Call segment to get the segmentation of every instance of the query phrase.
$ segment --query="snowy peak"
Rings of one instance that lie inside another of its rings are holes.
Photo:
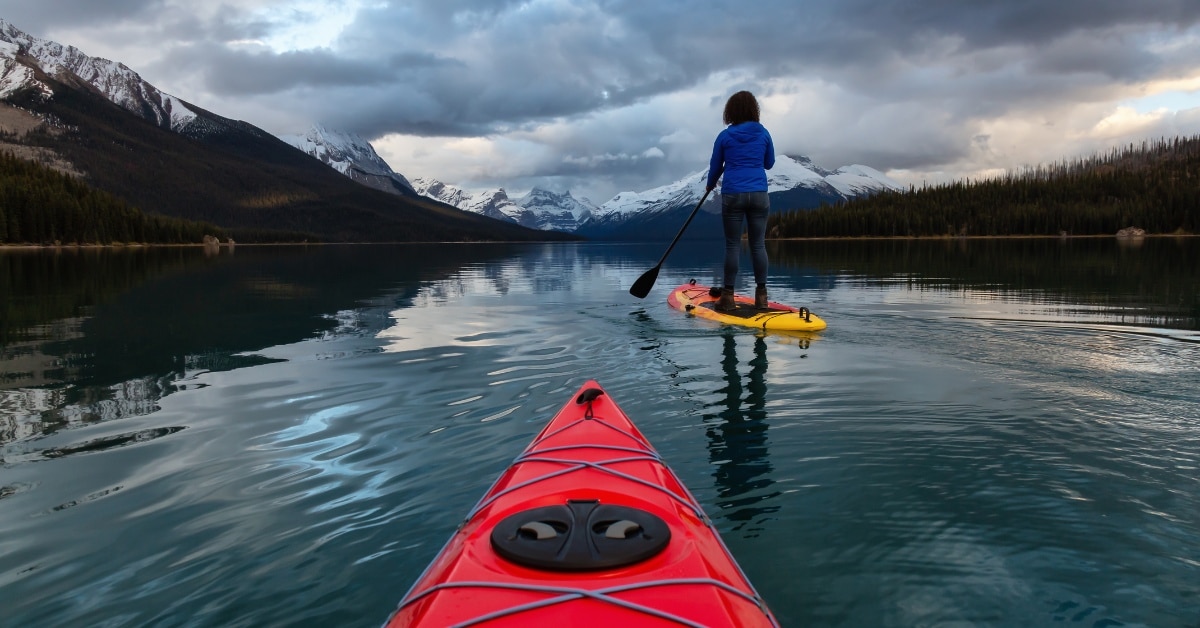
[[[198,116],[184,102],[157,89],[124,64],[89,56],[74,47],[32,37],[0,18],[0,97],[5,97],[21,89],[32,88],[39,90],[47,98],[52,96],[51,88],[37,79],[35,69],[54,79],[71,86],[88,88],[128,111],[154,122],[161,127],[179,132]]]
[[[479,193],[472,197],[462,209],[486,215],[499,211],[508,218],[516,221],[521,211],[520,207],[511,200],[503,188],[499,188]]]
[[[504,189],[495,189],[473,194],[449,184],[427,178],[414,178],[413,187],[416,193],[467,211],[498,219],[520,224],[524,209],[510,200]]]
[[[637,215],[642,215],[648,212],[655,213],[681,205],[694,204],[699,201],[705,191],[707,169],[690,174],[675,182],[639,193],[630,191],[620,193],[599,207],[594,216],[605,221],[614,221]]]
[[[331,130],[319,125],[315,125],[302,135],[280,135],[280,139],[328,165],[352,179],[370,187],[393,193],[412,193],[413,186],[405,177],[395,172],[377,153],[370,143],[355,133]]]
[[[768,172],[771,191],[792,189],[801,184],[816,188],[822,181],[847,199],[866,194],[871,194],[888,189],[901,190],[902,186],[879,171],[864,165],[856,165],[845,166],[832,171],[819,167],[807,156],[788,156],[778,159],[774,168]]]
[[[886,190],[900,190],[904,189],[902,185],[874,168],[862,165],[853,165],[840,168],[826,177],[827,181],[845,195],[851,197],[875,193]]]
[[[456,187],[434,179],[419,177],[411,181],[415,191],[419,194],[461,209],[466,205],[471,198],[471,194]]]
[[[799,158],[788,156],[777,157],[774,167],[768,171],[768,192],[778,192],[787,191],[800,187],[819,189],[828,188],[827,177],[831,172],[818,167],[807,157]]]
[[[535,186],[529,193],[517,201],[517,204],[532,214],[533,226],[539,229],[572,232],[589,219],[598,208],[587,199],[575,199],[568,190],[561,194]]]
[[[824,177],[833,173],[824,169],[815,164],[810,157],[803,155],[784,155],[787,161],[793,162],[806,169],[820,176]]]
[[[808,190],[833,198],[847,199],[888,189],[902,189],[900,185],[875,169],[866,166],[854,165],[831,171],[816,166],[809,157],[784,155],[777,158],[774,167],[768,171],[768,191],[772,194],[793,192],[797,190]],[[703,195],[708,169],[688,175],[673,183],[642,192],[622,192],[601,206],[595,215],[606,220],[648,212],[657,212],[683,205],[696,203]],[[715,198],[719,197],[719,187],[711,194]]]
[[[464,210],[490,217],[505,220],[535,229],[573,232],[582,224],[590,220],[597,208],[588,199],[575,199],[569,191],[560,194],[538,187],[514,202],[503,188],[487,190],[473,194],[451,185],[430,178],[417,178],[412,181],[417,193]]]

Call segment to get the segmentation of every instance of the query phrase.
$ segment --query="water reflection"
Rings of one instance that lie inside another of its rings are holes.
[[[201,247],[29,250],[0,251],[0,292],[5,298],[0,313],[0,463],[26,459],[32,454],[18,444],[66,428],[153,414],[165,396],[195,386],[199,375],[279,362],[256,352],[312,338],[355,336],[370,339],[389,324],[388,311],[409,307],[423,285],[437,282],[468,264],[491,269],[495,260],[508,258],[523,250],[506,245],[448,247],[240,247],[235,258],[229,246],[220,247],[218,256]]]
[[[830,287],[837,281],[889,287],[899,285],[914,291],[946,292],[967,291],[993,299],[1060,306],[1047,314],[1066,315],[1094,321],[1200,330],[1200,237],[1157,237],[1137,241],[1115,238],[1044,238],[806,241],[774,241],[767,244],[774,269],[801,269],[829,279],[823,283]]]
[[[778,507],[769,501],[781,492],[767,489],[775,482],[771,477],[772,466],[768,457],[767,391],[766,374],[768,366],[767,345],[764,336],[755,336],[753,342],[753,356],[748,362],[749,370],[744,379],[740,371],[737,350],[738,334],[729,332],[723,336],[722,360],[723,384],[717,392],[723,397],[711,406],[720,410],[704,417],[711,463],[716,467],[714,475],[724,517],[735,523],[734,528],[747,536],[756,536],[762,525],[762,516],[777,511]]]

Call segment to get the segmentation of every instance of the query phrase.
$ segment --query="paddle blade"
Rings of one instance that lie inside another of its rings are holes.
[[[660,266],[656,266],[646,272],[638,278],[629,290],[630,294],[640,299],[646,297],[655,283],[660,270]]]

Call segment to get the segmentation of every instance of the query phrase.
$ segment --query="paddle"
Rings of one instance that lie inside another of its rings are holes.
[[[645,298],[655,283],[661,268],[667,257],[707,198],[711,190],[706,190],[704,194],[664,253],[657,265],[640,276],[630,288],[629,293],[638,298]]]

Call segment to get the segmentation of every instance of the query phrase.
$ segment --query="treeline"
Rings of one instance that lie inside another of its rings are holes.
[[[1090,157],[1026,169],[993,179],[957,182],[902,191],[889,191],[839,204],[772,215],[767,230],[773,238],[866,236],[889,237],[1047,235],[1111,235],[1126,227],[1138,227],[1149,233],[1196,233],[1200,225],[1200,136],[1143,142]]]
[[[110,194],[93,188],[80,180],[36,163],[17,158],[10,153],[0,153],[0,244],[34,244],[201,243],[205,234],[224,239],[229,236],[221,229],[209,224],[145,213],[121,199]]]

